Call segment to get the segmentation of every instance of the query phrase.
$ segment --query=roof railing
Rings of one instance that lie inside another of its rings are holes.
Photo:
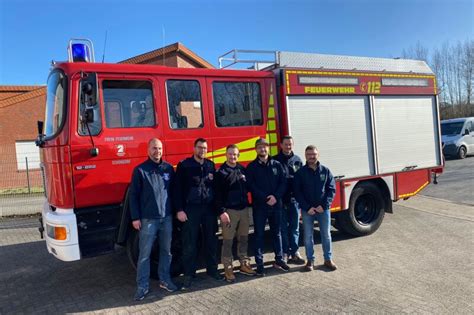
[[[277,51],[263,50],[250,50],[234,49],[218,57],[219,68],[224,69],[232,66],[238,64],[252,64],[251,69],[260,69],[262,65],[266,67],[277,63]],[[271,58],[267,58],[271,56]]]

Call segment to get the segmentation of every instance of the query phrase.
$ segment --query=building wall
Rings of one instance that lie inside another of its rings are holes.
[[[17,165],[16,150],[15,141],[35,141],[37,134],[37,120],[44,120],[44,108],[47,96],[43,95],[0,108],[0,155],[2,158],[0,161],[0,189],[20,187],[27,187],[28,184],[26,171],[18,170]],[[36,169],[29,173],[31,186],[41,186],[42,183],[40,171]]]

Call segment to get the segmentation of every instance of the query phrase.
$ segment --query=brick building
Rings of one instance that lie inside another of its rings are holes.
[[[42,183],[39,168],[39,149],[33,144],[37,134],[37,120],[44,120],[44,115],[46,99],[46,86],[0,86],[0,193],[6,189],[11,188],[29,187],[40,187]],[[171,67],[194,68],[214,68],[212,65],[180,43],[175,43],[119,62],[119,63],[164,65]],[[28,164],[28,173],[26,171]]]

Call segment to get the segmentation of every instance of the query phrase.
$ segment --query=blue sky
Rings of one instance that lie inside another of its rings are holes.
[[[208,0],[180,1],[137,0],[133,1],[105,0],[86,1],[54,0],[0,0],[0,85],[22,85],[45,84],[51,60],[65,60],[67,56],[66,46],[69,39],[74,37],[89,38],[94,42],[96,59],[102,60],[105,32],[108,31],[105,62],[116,62],[179,41],[212,64],[216,65],[218,56],[234,48],[311,52],[363,56],[396,57],[401,55],[402,50],[415,45],[418,41],[427,48],[439,47],[446,41],[453,43],[473,38],[473,0],[339,0],[327,1],[313,0],[299,1],[295,0],[213,1]]]

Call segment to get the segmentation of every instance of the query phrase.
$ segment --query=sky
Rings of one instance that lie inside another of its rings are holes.
[[[129,1],[109,0],[79,1],[67,0],[0,0],[0,85],[28,85],[45,84],[52,60],[57,61],[67,60],[67,44],[70,38],[88,38],[94,42],[96,61],[102,61],[106,34],[105,62],[117,62],[179,41],[200,56],[216,66],[219,56],[232,49],[246,49],[312,52],[316,53],[394,58],[400,56],[403,50],[415,46],[418,42],[430,50],[440,46],[447,41],[451,43],[473,39],[474,0],[272,0],[234,1],[186,0],[165,1],[137,0]]]

